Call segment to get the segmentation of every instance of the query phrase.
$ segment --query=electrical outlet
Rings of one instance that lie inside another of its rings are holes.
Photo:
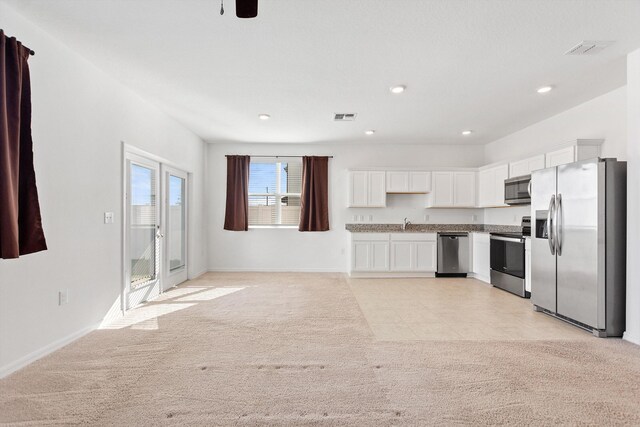
[[[112,212],[105,212],[104,215],[104,223],[107,224],[113,224],[114,222],[114,213]]]
[[[368,221],[371,222],[373,221],[373,215],[369,215],[368,217]]]
[[[60,290],[59,293],[59,305],[61,306],[69,303],[69,290],[67,289],[64,290]]]
[[[424,215],[424,221],[427,222],[429,221],[429,215]]]

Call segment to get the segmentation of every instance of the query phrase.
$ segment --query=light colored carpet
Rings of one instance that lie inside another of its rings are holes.
[[[170,425],[318,425],[361,426],[483,424],[640,425],[640,348],[619,340],[515,341],[454,340],[376,341],[344,276],[335,274],[254,274],[209,274],[167,293],[159,300],[134,311],[108,329],[98,331],[0,381],[0,423],[13,424]]]

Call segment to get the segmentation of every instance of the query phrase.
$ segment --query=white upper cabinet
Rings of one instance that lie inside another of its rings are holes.
[[[453,172],[454,182],[454,207],[476,207],[476,172]]]
[[[504,180],[508,178],[509,165],[506,164],[482,170],[478,174],[479,185],[478,186],[478,203],[479,207],[497,207],[506,206],[504,202]]]
[[[386,192],[391,193],[405,193],[409,191],[409,173],[401,171],[386,171]]]
[[[561,149],[546,153],[545,158],[546,159],[545,164],[546,167],[552,167],[564,164],[595,158],[601,156],[601,146],[604,141],[603,139],[578,139],[571,146]]]
[[[453,206],[454,202],[454,195],[453,172],[444,172],[438,171],[432,173],[432,189],[429,206],[436,207],[447,206]]]
[[[386,193],[426,193],[430,191],[431,183],[431,172],[414,171],[386,171]]]
[[[386,207],[386,196],[385,171],[351,171],[349,174],[349,194],[348,207]]]
[[[476,172],[468,171],[455,172],[441,171],[432,172],[432,186],[431,193],[428,198],[428,207],[476,207]]]
[[[575,161],[575,147],[571,146],[563,149],[550,152],[546,154],[546,167],[552,167],[564,164],[571,163]]]
[[[409,172],[409,193],[427,193],[431,191],[431,172]]]
[[[369,174],[369,182],[368,195],[369,207],[386,207],[386,196],[385,171],[370,171]]]
[[[509,177],[517,177],[527,175],[536,170],[545,168],[545,155],[541,154],[536,156],[510,163],[509,166]]]

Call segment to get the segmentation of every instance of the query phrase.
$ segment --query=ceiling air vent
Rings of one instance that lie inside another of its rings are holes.
[[[357,113],[335,113],[334,116],[334,121],[354,121],[356,117]]]
[[[567,51],[564,55],[591,55],[596,54],[612,44],[613,44],[613,41],[602,41],[590,40],[586,40],[581,42]]]

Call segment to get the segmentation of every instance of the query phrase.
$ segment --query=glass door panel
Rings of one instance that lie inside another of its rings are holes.
[[[187,280],[187,178],[187,174],[181,171],[164,166],[165,174],[166,200],[165,205],[166,218],[164,231],[165,237],[166,248],[165,252],[166,278],[163,282],[163,289],[165,290]]]
[[[185,248],[186,238],[185,232],[186,228],[185,207],[184,203],[185,199],[185,179],[169,174],[169,204],[168,221],[170,238],[168,242],[169,256],[169,266],[171,272],[185,267],[186,257],[186,252]]]
[[[157,240],[156,236],[158,227],[156,196],[155,192],[156,186],[156,175],[154,170],[143,166],[131,163],[131,185],[130,236],[131,288],[137,288],[157,279],[158,266],[157,249]]]

